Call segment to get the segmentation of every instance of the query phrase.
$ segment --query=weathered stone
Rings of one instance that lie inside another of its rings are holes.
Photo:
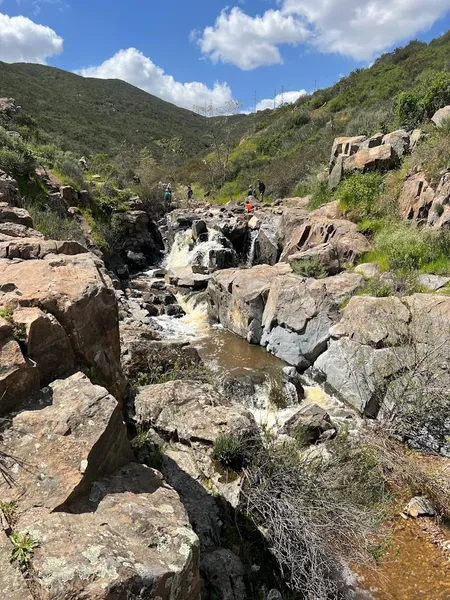
[[[192,236],[194,240],[197,240],[202,234],[206,234],[208,232],[206,222],[202,220],[198,220],[193,222],[192,227]]]
[[[33,229],[22,224],[6,222],[7,223],[0,223],[0,233],[8,236],[12,238],[36,238],[34,239],[42,238],[43,240],[44,236],[41,233]]]
[[[107,387],[119,400],[123,397],[124,385],[120,364],[120,350],[117,306],[113,286],[101,262],[89,253],[71,256],[49,254],[43,260],[25,261],[0,260],[0,285],[14,286],[11,292],[5,293],[2,299],[3,304],[38,307],[54,316],[64,329],[78,362],[95,368]]]
[[[201,571],[204,576],[211,584],[212,591],[218,600],[247,600],[248,597],[244,580],[245,574],[245,569],[240,559],[228,549],[220,548],[208,554],[202,559],[201,566]]]
[[[25,226],[23,227],[33,228],[33,222],[29,213],[25,209],[13,207],[8,204],[4,202],[0,202],[0,223],[12,223]]]
[[[341,265],[350,264],[354,263],[358,257],[371,249],[370,243],[357,229],[356,224],[346,220],[341,219],[337,220],[328,219],[324,217],[313,217],[301,226],[293,230],[289,240],[285,245],[279,260],[284,261],[293,254],[307,250],[321,244],[331,244],[335,250]]]
[[[366,148],[371,148],[376,147],[381,145],[385,136],[383,133],[377,133],[366,140],[362,143],[360,147],[361,149]]]
[[[17,183],[13,178],[8,175],[3,171],[0,170],[0,202],[10,204],[8,205],[20,208],[24,208],[24,203],[20,195]]]
[[[420,129],[414,129],[410,137],[410,148],[411,152],[414,150],[422,138],[423,137],[422,130]]]
[[[330,168],[329,172],[331,173],[335,163],[335,160],[341,155],[348,157],[357,152],[363,143],[367,138],[364,136],[356,136],[352,137],[340,137],[335,139],[333,144],[330,161]]]
[[[418,496],[411,499],[405,508],[404,511],[407,515],[416,518],[423,516],[427,516],[431,517],[436,516],[436,510],[431,502],[427,498]]]
[[[336,159],[333,167],[329,175],[328,182],[329,188],[333,190],[333,189],[337,188],[343,177],[344,173],[344,162],[346,157],[340,154]]]
[[[145,386],[138,389],[135,400],[136,421],[141,425],[149,425],[166,436],[185,442],[193,442],[197,441],[211,445],[222,434],[235,432],[254,431],[255,427],[255,422],[251,413],[243,408],[234,405],[220,394],[210,384],[202,384],[192,381],[173,381],[163,384]]]
[[[291,275],[276,278],[272,284],[263,315],[262,322],[263,332],[260,343],[265,346],[267,350],[283,360],[301,369],[305,369],[325,350],[336,307],[332,299],[328,296],[326,288],[322,282],[311,279],[305,279]]]
[[[12,336],[12,327],[4,319],[0,317],[0,415],[19,408],[23,404],[27,402],[39,393],[39,376],[38,371],[34,364],[23,357],[19,344]]]
[[[363,263],[355,267],[355,272],[363,276],[366,280],[370,280],[380,275],[380,267],[375,263]]]
[[[18,530],[26,532],[39,543],[33,558],[33,580],[37,590],[45,598],[83,598],[87,600],[102,600],[106,597],[131,600],[200,600],[199,561],[199,543],[176,492],[165,483],[159,473],[142,465],[132,463],[117,471],[114,476],[96,482],[92,485],[89,499],[74,514],[59,512],[50,513],[38,508],[24,514],[17,524]]]
[[[312,444],[318,441],[321,435],[325,432],[333,429],[330,416],[324,409],[315,404],[309,404],[300,408],[283,426],[279,433],[291,435],[289,436],[296,437],[302,444]]]
[[[437,291],[443,288],[450,283],[450,277],[447,277],[430,274],[422,274],[418,276],[417,281],[418,285],[428,291]]]
[[[260,226],[255,245],[255,249],[254,264],[262,264],[275,265],[277,262],[280,254],[279,239],[279,233],[278,233],[281,221],[281,217],[273,215],[268,219],[264,220]]]
[[[262,317],[267,296],[273,281],[279,275],[291,272],[291,267],[286,264],[278,264],[274,266],[254,266],[250,271],[237,269],[217,272],[212,275],[208,288],[208,309],[211,316],[231,331],[253,343],[259,344],[262,333]]]
[[[383,403],[389,411],[400,396],[405,403],[412,399],[417,389],[423,394],[422,385],[426,387],[433,381],[441,390],[450,385],[450,379],[446,365],[450,357],[450,346],[447,341],[450,324],[450,298],[446,296],[416,294],[401,300],[395,297],[383,298],[353,297],[344,311],[342,320],[331,328],[330,333],[334,339],[330,344],[328,350],[319,357],[314,367],[323,373],[327,382],[340,397],[363,413],[372,416],[377,415]],[[439,451],[446,446],[444,426],[440,432],[428,432],[429,436],[434,439],[433,445]],[[411,387],[409,377],[402,383],[401,376],[412,368],[417,387]],[[403,391],[389,385],[394,376],[400,387],[405,384]],[[435,361],[436,349],[439,348],[439,360]]]
[[[59,380],[44,389],[41,402],[13,417],[11,425],[3,434],[3,442],[11,455],[11,469],[16,481],[15,487],[9,487],[1,478],[0,483],[0,494],[4,502],[13,500],[20,496],[20,513],[36,506],[42,506],[52,511],[71,503],[85,493],[95,478],[112,473],[118,468],[131,460],[132,456],[120,408],[116,400],[103,388],[93,385],[84,374],[78,373],[64,380]]]
[[[438,128],[442,128],[447,120],[450,118],[450,106],[447,106],[442,108],[437,111],[436,112],[431,119],[431,120]]]
[[[435,197],[435,192],[429,184],[427,180],[424,172],[416,172],[409,175],[403,184],[399,199],[399,211],[400,215],[403,219],[420,221],[427,220]]]
[[[186,267],[181,267],[171,268],[166,275],[166,281],[172,285],[180,287],[186,287],[194,289],[202,289],[206,288],[211,277],[209,274],[197,273],[194,270],[191,265]]]
[[[293,385],[295,388],[297,395],[297,399],[300,400],[304,398],[305,394],[304,388],[299,374],[296,368],[287,366],[283,368],[282,372],[283,376],[283,381]]]
[[[386,144],[377,147],[361,149],[355,154],[345,159],[344,164],[344,173],[350,173],[356,170],[387,170],[395,167],[398,163],[398,158],[392,146],[386,143]]]
[[[26,328],[26,357],[35,363],[39,373],[41,388],[54,380],[71,374],[75,367],[75,359],[71,345],[64,329],[53,315],[44,313],[38,308],[20,308],[14,311],[14,323],[23,324]]]
[[[401,158],[405,155],[409,153],[410,147],[410,135],[407,131],[400,129],[384,136],[382,142],[383,145],[390,145],[398,158]]]
[[[338,256],[335,249],[332,244],[326,243],[328,244],[320,244],[310,249],[290,255],[288,261],[295,273],[296,271],[296,265],[299,263],[304,265],[306,263],[313,265],[317,263],[322,266],[326,274],[331,275],[337,274],[340,270],[340,265]]]

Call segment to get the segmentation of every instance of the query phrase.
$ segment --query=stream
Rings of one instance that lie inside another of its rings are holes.
[[[249,408],[260,425],[276,431],[298,410],[299,405],[297,397],[293,400],[289,384],[283,383],[286,400],[286,408],[277,408],[270,401],[270,390],[274,384],[280,385],[283,380],[283,369],[287,364],[270,354],[261,346],[251,345],[244,339],[226,330],[220,325],[210,322],[208,316],[206,292],[177,292],[176,299],[186,315],[180,318],[163,315],[152,318],[155,328],[160,331],[164,339],[187,342],[196,348],[201,359],[217,377],[220,388],[224,381],[235,380],[247,383],[252,390],[247,394],[235,394],[238,400]],[[379,569],[375,570],[355,565],[361,585],[370,593],[373,600],[450,600],[450,562],[421,530],[419,522],[397,520],[397,524],[379,564]],[[177,234],[171,250],[162,266],[167,269],[195,265],[207,268],[211,252],[223,247],[217,237],[221,234],[213,230],[208,231],[208,240],[193,244],[191,230]],[[316,404],[331,414],[334,421],[342,420],[349,429],[357,429],[361,419],[339,400],[325,392],[316,382],[303,378],[305,397],[301,404]],[[250,239],[248,253],[243,266],[251,267],[255,250],[255,234]],[[150,279],[152,270],[147,272]]]

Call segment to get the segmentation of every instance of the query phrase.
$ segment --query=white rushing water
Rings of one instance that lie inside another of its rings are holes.
[[[256,243],[259,231],[255,229],[250,232],[250,242],[249,251],[247,256],[246,265],[250,269],[253,265],[255,254]]]
[[[219,231],[214,229],[208,229],[208,240],[203,242],[199,242],[194,245],[194,241],[192,235],[192,231],[188,230],[184,232],[178,232],[176,235],[165,265],[167,269],[179,268],[194,265],[209,267],[210,251],[221,250],[225,247],[220,243],[219,239],[221,235]]]

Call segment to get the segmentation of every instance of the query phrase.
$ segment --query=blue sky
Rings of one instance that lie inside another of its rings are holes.
[[[0,60],[8,62],[40,62],[88,76],[121,78],[169,101],[188,108],[212,102],[216,108],[234,98],[241,102],[245,110],[253,109],[255,90],[259,108],[269,105],[275,89],[278,95],[284,87],[284,100],[294,100],[300,93],[329,85],[355,68],[368,65],[378,55],[414,38],[429,40],[450,29],[450,0],[293,0],[236,0],[227,6],[225,0],[67,0],[0,0]]]

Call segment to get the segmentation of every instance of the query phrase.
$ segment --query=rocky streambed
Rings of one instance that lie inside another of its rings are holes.
[[[450,297],[440,293],[384,298],[362,297],[370,270],[350,269],[369,243],[350,222],[335,217],[332,206],[312,214],[300,198],[244,216],[242,207],[202,208],[193,214],[177,210],[159,227],[166,246],[166,261],[131,276],[127,268],[108,271],[102,259],[79,243],[47,240],[35,230],[13,179],[0,176],[0,453],[1,579],[5,598],[19,599],[148,600],[250,599],[279,600],[286,591],[285,581],[271,552],[265,530],[247,522],[239,508],[244,470],[222,468],[213,449],[219,437],[291,441],[300,428],[316,460],[329,460],[328,442],[341,431],[355,436],[367,417],[393,419],[413,401],[412,377],[437,396],[447,384],[449,346],[445,342]],[[401,435],[413,447],[430,446],[440,457],[448,455],[448,412],[424,419],[418,412]],[[322,280],[297,274],[295,263],[311,256],[320,257],[328,276]],[[369,598],[350,580],[344,589],[348,598]],[[18,547],[22,559],[10,560]]]

